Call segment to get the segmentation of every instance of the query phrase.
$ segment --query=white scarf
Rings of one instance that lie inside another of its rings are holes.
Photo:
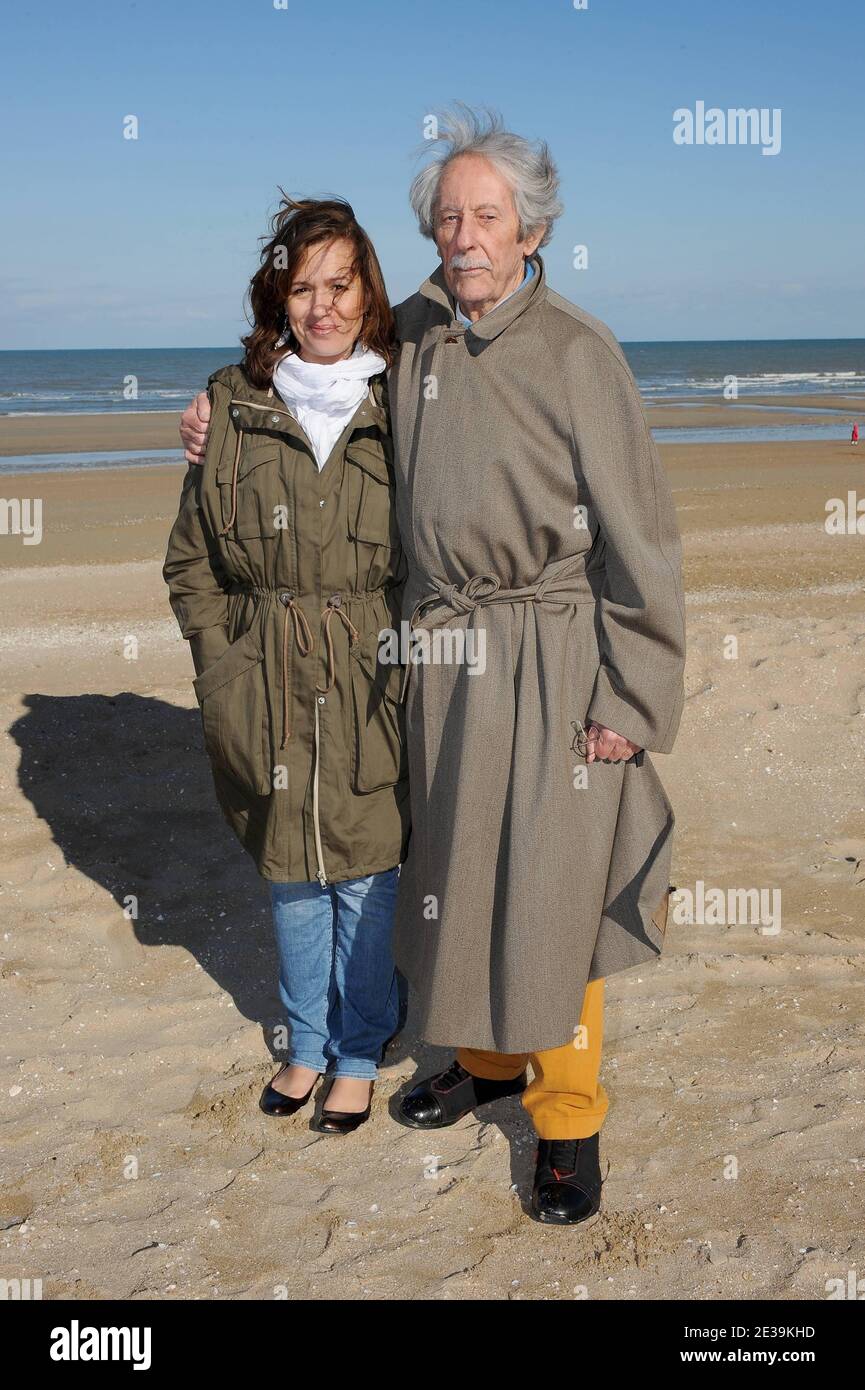
[[[387,364],[381,356],[357,342],[351,357],[329,364],[309,363],[290,352],[277,363],[273,376],[273,386],[304,430],[312,445],[319,471],[323,468],[336,442],[367,393],[369,377],[385,370]]]

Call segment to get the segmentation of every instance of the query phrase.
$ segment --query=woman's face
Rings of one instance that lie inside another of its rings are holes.
[[[293,278],[286,305],[290,326],[298,346],[299,356],[306,361],[325,364],[350,356],[361,328],[363,315],[363,290],[359,276],[350,274],[354,248],[347,239],[341,238],[331,242],[309,247]]]

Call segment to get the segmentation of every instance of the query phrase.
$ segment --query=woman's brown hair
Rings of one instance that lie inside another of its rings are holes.
[[[395,327],[379,262],[370,239],[356,219],[350,203],[340,198],[292,200],[280,187],[281,205],[271,220],[271,235],[262,239],[261,265],[251,281],[248,294],[253,330],[241,340],[246,350],[244,365],[251,383],[260,390],[270,387],[275,364],[288,350],[297,350],[297,344],[288,324],[285,305],[299,266],[308,248],[344,238],[353,246],[351,273],[360,277],[364,298],[364,311],[359,337],[365,347],[380,354],[390,367],[395,351]],[[277,341],[284,336],[286,340],[278,347]]]

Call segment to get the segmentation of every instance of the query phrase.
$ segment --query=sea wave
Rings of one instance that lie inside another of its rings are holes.
[[[848,391],[851,386],[865,387],[865,373],[853,371],[814,371],[747,373],[738,374],[733,372],[721,377],[715,375],[695,376],[657,376],[641,379],[637,377],[640,388],[646,393],[670,393],[677,389],[688,390],[723,390],[727,385],[731,376],[735,377],[739,390],[750,388],[756,390],[806,384],[824,388],[841,387]]]

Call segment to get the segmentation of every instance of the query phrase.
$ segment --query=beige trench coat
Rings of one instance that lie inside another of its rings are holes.
[[[533,257],[536,276],[472,327],[459,322],[440,267],[396,312],[402,349],[389,381],[396,454],[397,517],[409,565],[402,620],[428,635],[427,659],[411,667],[405,690],[412,832],[401,876],[394,951],[419,1000],[423,1036],[434,1043],[521,1053],[559,1046],[573,1038],[587,981],[648,962],[662,950],[668,901],[674,813],[649,756],[588,766],[575,750],[573,721],[598,721],[650,751],[671,750],[682,713],[685,633],[680,541],[671,494],[622,350],[607,328],[548,288],[541,256]],[[436,630],[468,643],[479,669],[453,659],[460,647],[431,644]]]

